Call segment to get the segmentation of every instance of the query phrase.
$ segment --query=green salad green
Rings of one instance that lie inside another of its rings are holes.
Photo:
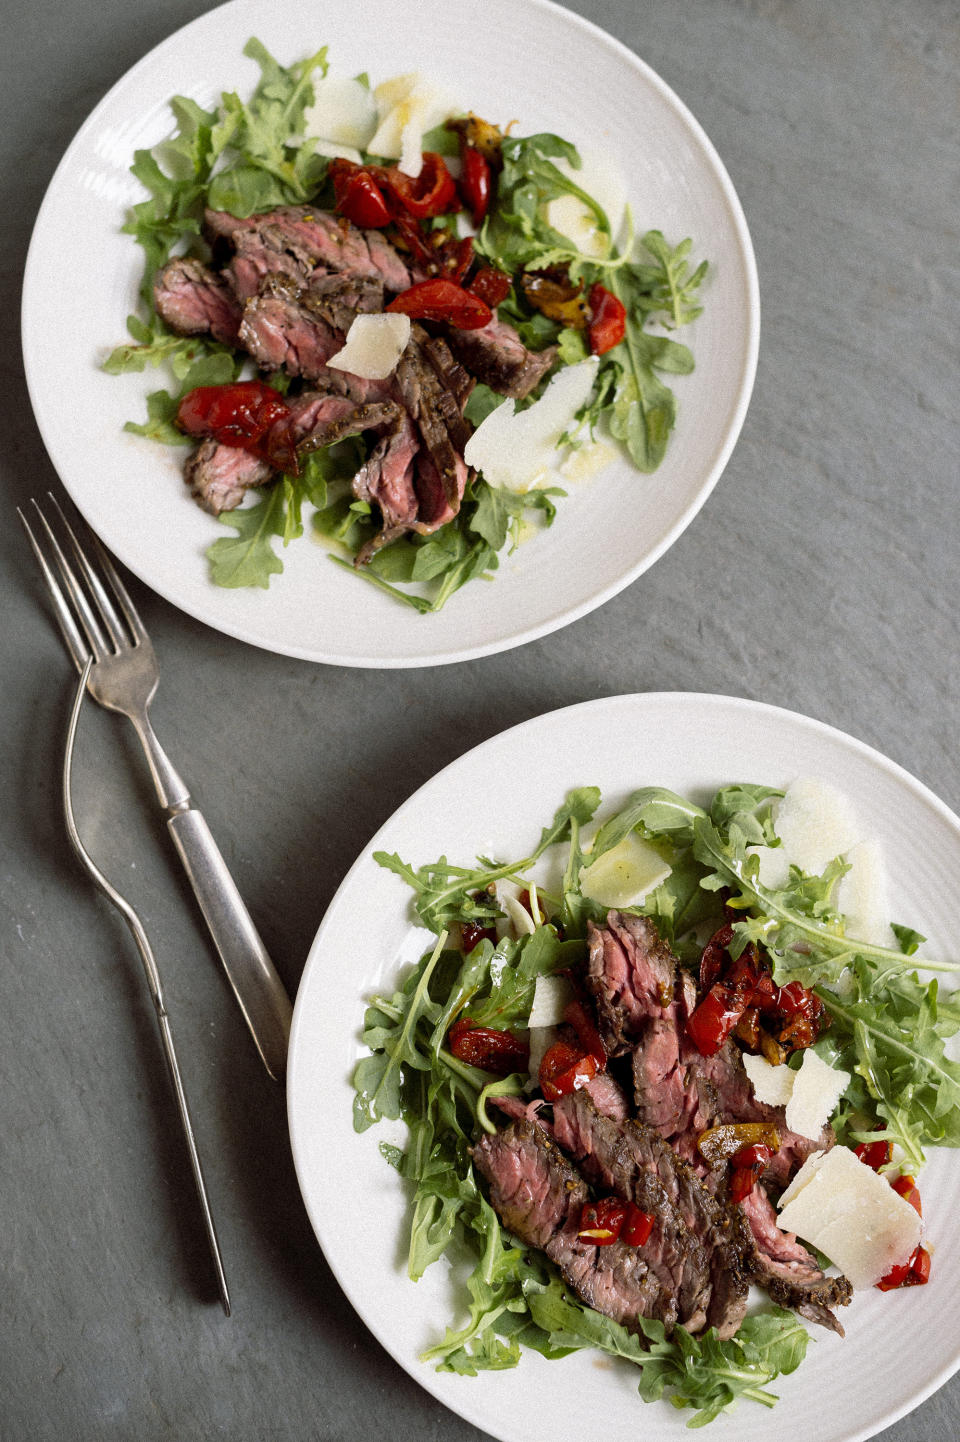
[[[516,1365],[525,1346],[557,1359],[580,1347],[596,1348],[636,1365],[640,1395],[694,1410],[689,1426],[703,1426],[740,1397],[773,1406],[772,1381],[800,1365],[809,1342],[807,1330],[793,1313],[769,1305],[747,1316],[734,1338],[720,1341],[713,1330],[694,1337],[678,1326],[669,1338],[659,1323],[640,1320],[640,1337],[574,1299],[551,1263],[507,1234],[477,1181],[471,1157],[471,1143],[495,1128],[493,1097],[528,1094],[525,1073],[496,1078],[452,1055],[447,1037],[452,1023],[469,1012],[471,1024],[525,1032],[538,978],[583,964],[588,920],[603,921],[607,910],[581,892],[582,829],[596,822],[602,795],[589,785],[570,792],[525,858],[484,858],[462,866],[445,857],[417,867],[396,854],[376,853],[375,860],[408,883],[416,916],[438,939],[393,993],[370,999],[362,1033],[368,1050],[354,1072],[354,1126],[361,1132],[384,1119],[404,1119],[409,1137],[403,1149],[381,1143],[381,1152],[414,1189],[406,1266],[414,1281],[456,1242],[474,1254],[463,1323],[452,1326],[424,1356],[441,1369],[464,1374]],[[778,984],[798,981],[821,997],[830,1019],[814,1050],[852,1077],[833,1125],[839,1141],[852,1145],[888,1137],[916,1171],[930,1145],[960,1146],[960,1066],[946,1054],[945,1042],[960,1030],[960,994],[941,995],[936,980],[921,980],[917,968],[956,972],[960,964],[923,962],[915,953],[923,938],[909,928],[895,927],[901,951],[848,939],[832,898],[846,864],[837,859],[818,877],[792,869],[787,885],[778,891],[760,885],[755,845],[778,845],[771,818],[778,791],[765,786],[733,785],[721,788],[706,808],[656,786],[637,791],[595,831],[588,854],[591,864],[633,832],[657,848],[671,871],[633,910],[650,917],[683,964],[698,966],[704,931],[736,912],[732,955],[759,940]],[[489,927],[504,915],[496,889],[503,881],[528,890],[538,923],[530,934],[457,945],[464,929]],[[548,853],[562,879],[552,895],[537,889],[530,874]]]
[[[599,282],[626,307],[625,338],[600,357],[593,391],[577,419],[576,444],[605,427],[643,473],[654,470],[663,459],[677,415],[677,400],[665,377],[688,374],[695,366],[690,349],[667,333],[695,319],[707,262],[691,263],[691,240],[671,243],[656,229],[616,250],[605,210],[570,176],[582,167],[576,148],[556,135],[505,136],[494,200],[474,239],[477,259],[506,272],[513,284],[497,312],[533,351],[557,345],[557,366],[572,365],[589,354],[583,330],[554,320],[530,304],[520,280],[530,272],[560,272],[587,294]],[[204,335],[182,336],[171,331],[153,308],[153,278],[172,255],[184,253],[206,260],[210,253],[202,230],[205,206],[243,217],[306,201],[331,211],[334,203],[328,160],[303,131],[315,79],[328,73],[326,47],[290,67],[281,65],[253,38],[243,51],[260,65],[261,78],[249,100],[227,91],[210,111],[183,95],[171,99],[176,134],[153,149],[136,151],[132,170],[149,197],[132,208],[125,228],[143,249],[142,312],[128,317],[129,341],[113,349],[104,366],[112,374],[163,367],[169,382],[148,394],[146,418],[130,421],[126,429],[169,446],[193,443],[176,425],[178,403],[194,387],[229,384],[247,372],[249,357]],[[218,517],[235,534],[220,536],[208,549],[210,579],[221,587],[266,587],[283,568],[280,551],[310,527],[331,543],[333,559],[348,567],[377,533],[376,507],[352,494],[350,483],[365,455],[364,443],[352,439],[309,454],[297,476],[283,473],[255,492],[254,502]],[[436,611],[467,581],[496,572],[500,553],[516,546],[525,526],[551,524],[562,488],[536,485],[522,492],[491,485],[479,474],[471,475],[458,514],[431,535],[407,534],[376,551],[355,573],[419,612]],[[550,200],[575,195],[593,216],[602,243],[600,255],[585,255],[545,219]],[[480,383],[471,395],[465,415],[475,425],[504,399]],[[423,148],[450,153],[452,134],[442,128],[425,136]],[[265,377],[282,392],[291,384],[285,375]],[[541,395],[552,370],[525,402],[529,404]],[[430,224],[448,226],[457,218],[443,215]]]

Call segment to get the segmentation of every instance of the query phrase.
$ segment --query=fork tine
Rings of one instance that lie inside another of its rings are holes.
[[[35,498],[31,499],[37,517],[46,535],[61,580],[73,605],[76,616],[87,639],[87,650],[91,651],[98,661],[108,653],[107,643],[91,604],[67,558],[61,545],[48,520]]]
[[[109,556],[96,534],[87,527],[90,540],[98,558],[102,572],[108,581],[129,629],[130,635],[136,644],[141,644],[147,641],[147,634],[132,600],[127,591]],[[56,498],[48,492],[49,497],[63,518],[68,530],[71,529]]]
[[[115,651],[130,643],[111,598],[83,548],[71,524],[54,495],[48,491],[48,498],[59,517],[89,590],[95,601],[100,613],[97,620],[107,632]],[[77,593],[71,592],[75,603],[82,609],[83,591],[77,586]],[[103,555],[102,549],[98,547],[101,559]]]
[[[82,669],[90,652],[86,642],[77,625],[75,618],[40,544],[23,511],[17,506],[17,511],[39,565],[54,607],[56,618],[68,650],[78,669]]]

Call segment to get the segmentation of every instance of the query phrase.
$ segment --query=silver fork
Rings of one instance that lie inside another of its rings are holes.
[[[128,594],[103,547],[90,531],[90,548],[100,564],[95,569],[57,500],[48,493],[58,526],[73,556],[71,563],[52,525],[35,499],[31,502],[54,565],[21,509],[17,509],[50,593],[61,633],[79,671],[92,659],[86,688],[101,705],[129,717],[141,741],[167,825],[220,956],[224,969],[268,1073],[278,1081],[284,1076],[292,1011],[290,1000],[203,817],[155,735],[147,712],[158,685],[159,673],[153,647]]]
[[[77,827],[72,798],[72,763],[79,717],[93,662],[89,656],[83,667],[71,712],[65,749],[62,779],[63,803],[68,836],[76,854],[91,878],[125,919],[137,945],[159,1025],[166,1063],[173,1088],[204,1221],[204,1225],[216,1275],[221,1304],[226,1315],[231,1315],[230,1298],[219,1245],[188,1105],[165,1003],[159,971],[142,921],[134,909],[109,881],[85,848]]]

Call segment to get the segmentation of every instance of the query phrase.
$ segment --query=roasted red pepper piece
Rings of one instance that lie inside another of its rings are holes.
[[[475,1026],[467,1017],[453,1024],[448,1033],[448,1048],[457,1059],[475,1067],[504,1076],[514,1071],[525,1070],[529,1063],[529,1045],[508,1031],[489,1027]]]
[[[626,1203],[626,1212],[620,1231],[620,1239],[628,1245],[637,1246],[643,1246],[651,1235],[655,1222],[655,1217],[642,1211],[631,1200]]]
[[[621,1234],[627,1211],[627,1203],[615,1197],[607,1197],[594,1202],[587,1203],[582,1207],[578,1231],[578,1239],[598,1246],[609,1245],[616,1241]]]
[[[760,973],[752,951],[748,950],[734,963],[727,976],[715,982],[688,1019],[688,1032],[702,1055],[714,1055],[735,1028],[748,1006]]]
[[[495,927],[485,926],[478,922],[466,922],[461,924],[460,932],[462,948],[465,954],[471,952],[481,940],[488,939],[495,942],[496,938],[496,931]]]
[[[579,1000],[573,1000],[565,1007],[563,1015],[564,1021],[573,1028],[576,1033],[579,1045],[583,1053],[593,1058],[597,1071],[605,1070],[607,1063],[607,1054],[593,1017],[586,1005]]]
[[[593,1057],[585,1055],[564,1041],[556,1041],[545,1053],[540,1064],[538,1080],[544,1096],[548,1101],[553,1101],[583,1086],[596,1075],[597,1067]]]
[[[902,1174],[891,1182],[893,1189],[914,1207],[918,1214],[922,1216],[921,1197],[914,1178],[906,1174]]]
[[[391,301],[385,309],[389,312],[401,312],[413,318],[448,322],[461,329],[480,329],[492,320],[492,311],[484,301],[447,278],[438,277],[416,283]]]
[[[700,964],[700,983],[703,988],[709,988],[720,976],[728,962],[727,949],[733,937],[733,925],[728,923],[717,930],[703,949]]]
[[[926,1284],[929,1279],[931,1267],[930,1253],[922,1246],[918,1246],[906,1263],[891,1269],[876,1285],[879,1290],[886,1291],[897,1289],[906,1286]]]
[[[598,282],[591,287],[589,299],[591,318],[589,329],[590,348],[593,355],[604,354],[622,341],[626,330],[626,310],[619,299]]]
[[[461,194],[475,226],[479,227],[488,210],[492,194],[492,173],[490,164],[480,151],[467,144],[461,144],[461,154],[462,170],[460,181]]]
[[[887,1140],[879,1140],[874,1142],[861,1144],[855,1148],[855,1153],[859,1159],[872,1169],[878,1171],[892,1161],[892,1143]]]
[[[510,291],[511,285],[510,277],[504,272],[494,267],[482,267],[474,276],[470,282],[468,289],[494,309],[505,300]]]
[[[383,180],[387,173],[379,167],[365,167],[340,157],[331,160],[329,172],[333,184],[336,210],[348,220],[362,228],[381,228],[389,224],[392,217],[383,189]]]
[[[179,403],[176,419],[180,429],[193,436],[211,437],[221,443],[245,449],[256,449],[258,443],[275,422],[289,415],[289,408],[283,398],[274,388],[263,382],[252,380],[217,386],[198,387],[187,393]]]
[[[460,201],[454,180],[442,157],[435,152],[424,152],[420,174],[416,177],[408,176],[395,167],[391,167],[386,173],[389,188],[407,212],[419,219],[432,217],[461,209]]]

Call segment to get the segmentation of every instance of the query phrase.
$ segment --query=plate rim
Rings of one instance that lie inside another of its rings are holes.
[[[741,435],[754,390],[759,357],[760,295],[756,255],[742,203],[719,151],[688,104],[637,52],[592,20],[552,0],[521,0],[522,5],[555,17],[560,24],[577,26],[628,63],[689,132],[721,193],[732,230],[746,298],[746,335],[734,391],[736,398],[709,464],[702,467],[702,484],[656,543],[632,565],[573,604],[557,607],[530,625],[518,620],[504,633],[460,647],[444,641],[414,653],[385,656],[368,654],[361,649],[332,651],[327,640],[321,646],[252,633],[242,614],[215,617],[216,606],[179,597],[175,580],[151,577],[149,565],[118,550],[118,559],[146,586],[192,619],[236,640],[273,653],[320,664],[384,670],[456,664],[496,654],[541,639],[599,609],[647,571],[668,551],[705,505],[724,472]],[[120,90],[131,85],[142,70],[154,67],[167,51],[176,49],[195,28],[229,20],[229,12],[244,5],[247,0],[226,0],[165,36],[114,81],[74,132],[47,184],[34,221],[24,265],[20,309],[21,355],[33,414],[50,464],[73,499],[74,491],[64,478],[71,468],[63,462],[66,449],[52,429],[44,403],[45,384],[34,340],[40,329],[36,297],[42,289],[41,266],[48,212],[53,210],[73,162]],[[75,502],[96,531],[87,497]],[[135,241],[130,237],[131,265],[136,263]]]

